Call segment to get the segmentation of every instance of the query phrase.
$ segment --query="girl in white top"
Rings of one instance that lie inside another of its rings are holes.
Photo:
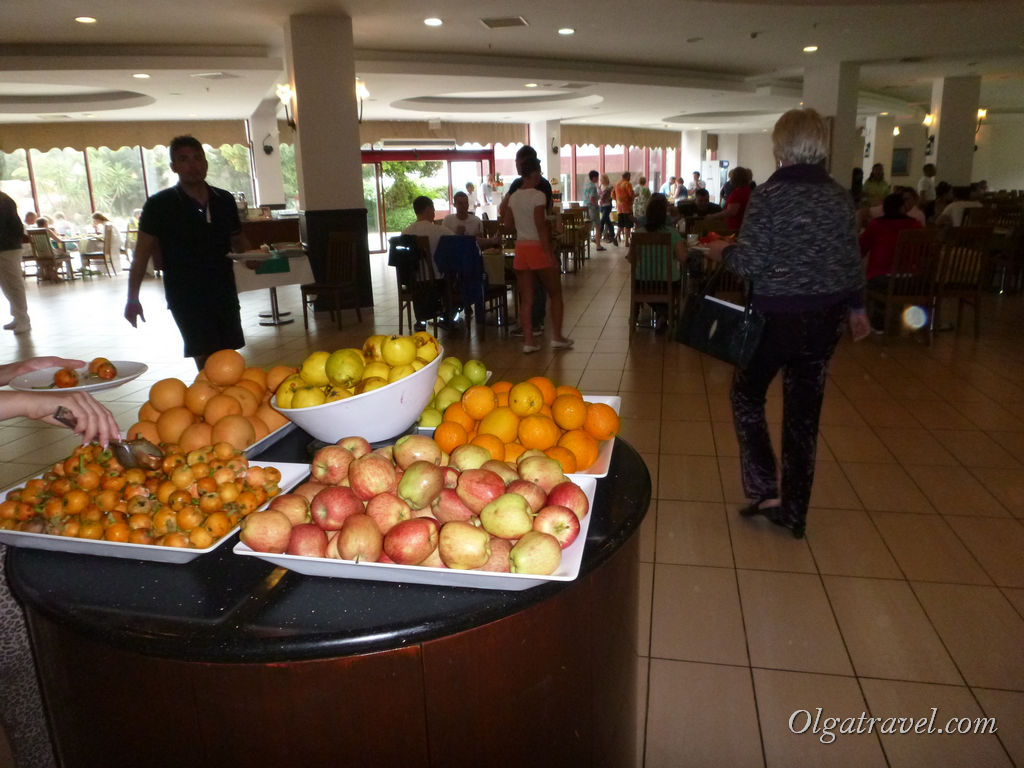
[[[525,158],[522,162],[522,186],[509,197],[508,218],[516,233],[515,257],[513,262],[520,294],[519,316],[524,335],[523,354],[538,352],[541,346],[534,341],[531,314],[534,291],[534,276],[541,281],[549,294],[553,336],[551,346],[555,349],[565,349],[573,347],[573,341],[562,335],[563,305],[560,281],[560,269],[552,248],[550,225],[547,218],[547,202],[545,194],[536,188],[541,175],[539,161],[535,158]]]

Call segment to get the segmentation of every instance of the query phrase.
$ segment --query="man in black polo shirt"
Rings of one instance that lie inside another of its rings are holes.
[[[173,138],[170,145],[170,168],[180,177],[177,185],[151,196],[144,204],[129,279],[128,300],[124,315],[135,328],[138,318],[146,319],[137,296],[150,258],[162,267],[167,304],[185,342],[184,355],[195,359],[198,368],[202,369],[207,357],[217,350],[245,346],[232,262],[226,254],[248,250],[248,246],[242,233],[235,200],[230,192],[206,185],[208,163],[201,143],[190,135]]]

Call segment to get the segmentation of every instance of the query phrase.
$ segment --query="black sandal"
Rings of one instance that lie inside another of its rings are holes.
[[[776,505],[768,507],[761,507],[762,504],[770,499],[760,499],[749,505],[740,509],[739,513],[741,517],[753,517],[758,515],[762,515],[772,519],[771,511],[779,509],[780,505]]]

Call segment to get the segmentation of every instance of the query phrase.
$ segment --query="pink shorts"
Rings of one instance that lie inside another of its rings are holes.
[[[542,245],[541,241],[517,241],[515,245],[515,252],[513,264],[513,268],[520,271],[545,269],[553,267],[551,258]]]

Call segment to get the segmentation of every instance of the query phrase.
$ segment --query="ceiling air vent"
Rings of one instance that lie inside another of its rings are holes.
[[[426,150],[437,149],[454,149],[457,142],[453,139],[384,139],[379,142],[380,149],[422,149]]]
[[[45,121],[64,120],[72,120],[71,116],[66,114],[39,114],[35,116],[38,118]]]
[[[516,27],[526,27],[528,24],[525,19],[520,16],[510,17],[488,18],[481,19],[482,24],[490,29],[494,29]]]
[[[207,80],[215,80],[238,79],[238,75],[218,71],[214,72],[192,73],[190,77]]]

